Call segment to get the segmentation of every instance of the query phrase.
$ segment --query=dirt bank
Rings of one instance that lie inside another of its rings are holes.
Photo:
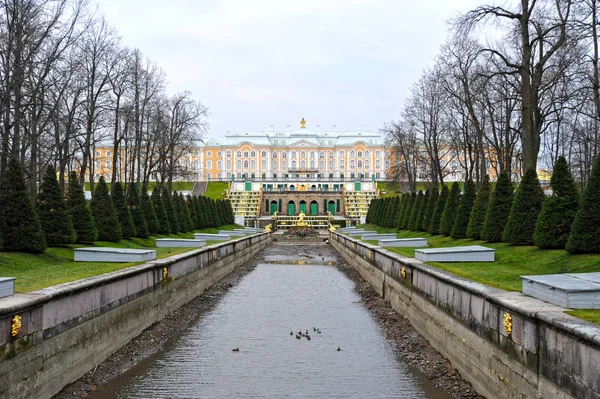
[[[374,319],[381,325],[388,340],[392,342],[398,356],[406,363],[419,370],[431,381],[434,386],[442,389],[456,398],[482,398],[467,381],[463,379],[460,375],[443,356],[433,349],[425,339],[417,333],[407,320],[402,318],[391,306],[388,302],[382,299],[354,268],[346,263],[340,256],[336,264],[338,268],[342,272],[355,283],[355,290],[361,297],[363,302],[372,314]]]

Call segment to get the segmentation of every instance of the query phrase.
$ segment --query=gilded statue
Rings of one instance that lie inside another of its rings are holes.
[[[265,232],[271,232],[272,228],[272,224],[267,224],[269,225],[265,226]]]
[[[306,128],[306,122],[304,118],[302,118],[300,122],[301,127],[302,129]]]
[[[302,212],[299,213],[299,218],[298,222],[294,224],[294,226],[305,227],[303,226],[308,226],[308,224],[304,222],[305,214]]]

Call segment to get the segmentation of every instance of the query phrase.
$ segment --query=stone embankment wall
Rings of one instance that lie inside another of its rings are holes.
[[[600,398],[600,326],[586,322],[563,313],[564,309],[516,292],[509,292],[489,287],[432,267],[411,258],[406,258],[382,248],[333,232],[331,243],[352,266],[402,315],[467,379],[480,394],[492,398]],[[505,324],[513,330],[508,334]]]
[[[263,233],[210,246],[114,272],[52,287],[26,294],[20,294],[0,300],[0,398],[48,398],[60,391],[64,386],[78,379],[154,323],[199,295],[207,288],[231,272],[238,266],[248,261],[271,241],[270,233]],[[21,328],[16,338],[11,335],[12,318],[16,315],[21,317]]]

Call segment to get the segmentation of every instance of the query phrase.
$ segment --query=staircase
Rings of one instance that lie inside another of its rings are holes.
[[[366,217],[369,206],[371,201],[377,197],[377,192],[374,190],[370,191],[345,191],[344,196],[346,213],[346,217],[358,219],[362,216]]]
[[[200,197],[201,196],[205,193],[208,185],[208,181],[196,181],[193,186],[192,195]]]
[[[247,218],[255,218],[259,216],[262,196],[262,191],[232,191],[230,190],[227,197],[230,201],[233,209],[234,216],[243,216]]]

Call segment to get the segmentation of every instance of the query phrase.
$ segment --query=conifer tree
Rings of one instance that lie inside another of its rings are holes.
[[[417,194],[416,192],[412,192],[407,200],[407,205],[403,215],[400,229],[408,229],[408,226],[410,221],[410,217],[417,201]]]
[[[507,223],[503,236],[503,241],[512,245],[532,245],[536,222],[542,207],[544,195],[538,180],[536,169],[532,167],[527,169],[516,191]]]
[[[161,189],[156,186],[152,193],[151,198],[157,218],[159,230],[159,234],[171,234],[172,231],[166,210],[160,193]]]
[[[69,177],[67,204],[67,208],[69,211],[76,237],[76,243],[91,244],[98,239],[98,233],[95,226],[95,223],[90,206],[85,198],[85,195],[82,187],[79,182],[76,172],[72,172]]]
[[[469,219],[466,236],[470,238],[477,239],[481,239],[481,233],[485,219],[485,217],[489,203],[491,194],[491,186],[489,177],[487,174],[483,179],[478,192]]]
[[[440,234],[448,236],[450,235],[458,211],[458,207],[460,203],[460,186],[458,182],[454,182],[451,187],[444,209],[441,220],[439,230]]]
[[[206,223],[204,219],[203,212],[201,204],[201,198],[196,196],[194,196],[194,200],[195,204],[197,219],[197,227],[198,229],[202,229],[206,227],[205,225]]]
[[[439,195],[437,185],[431,189],[429,198],[425,212],[422,224],[422,231],[428,232],[430,228],[431,223]]]
[[[103,241],[108,241],[117,242],[123,239],[122,235],[121,226],[115,209],[113,203],[112,198],[109,194],[107,185],[103,177],[101,176],[99,181],[95,186],[94,196],[92,197],[91,208],[98,234],[98,240]]]
[[[546,197],[543,203],[541,212],[538,217],[534,234],[534,244],[541,248],[556,248],[560,249],[565,248],[580,201],[579,193],[566,160],[564,156],[560,156],[557,160],[554,167],[550,183],[553,192],[551,196]]]
[[[226,207],[229,220],[229,224],[234,224],[235,222],[235,217],[231,203],[232,202],[228,199],[225,200],[226,204]]]
[[[163,201],[163,203],[168,219],[171,233],[175,234],[183,231],[183,229],[179,222],[174,204],[175,198],[171,198],[171,196],[165,187],[163,188],[161,197]]]
[[[591,171],[581,200],[581,204],[575,216],[570,235],[566,246],[566,250],[571,253],[600,253],[600,156],[597,156]]]
[[[407,194],[403,193],[400,198],[400,203],[396,219],[394,222],[394,226],[398,231],[400,228],[401,222],[403,214],[405,210],[407,201]]]
[[[9,162],[6,170],[0,181],[0,246],[3,251],[13,252],[42,253],[46,248],[45,237],[41,226],[36,207],[30,197],[28,188],[25,182],[20,162],[13,158]]]
[[[147,222],[145,216],[143,207],[141,205],[140,196],[138,190],[137,184],[133,183],[129,183],[127,194],[127,201],[135,231],[135,237],[146,238],[149,236],[149,230]]]
[[[115,182],[112,193],[111,194],[113,202],[121,228],[123,238],[128,238],[136,236],[136,231],[131,214],[127,200],[122,183],[118,182]]]
[[[216,201],[213,199],[211,199],[212,208],[214,217],[215,217],[215,226],[213,227],[219,227],[223,225],[224,224],[221,219],[221,216],[218,211]]]
[[[473,181],[470,178],[465,185],[465,190],[460,199],[460,203],[451,232],[451,237],[455,239],[465,238],[470,217],[476,196],[476,187]]]
[[[443,183],[441,192],[436,203],[434,212],[430,221],[429,234],[436,235],[440,234],[440,226],[444,211],[447,200],[449,196],[449,190],[447,186]]]
[[[149,234],[153,235],[160,234],[161,230],[156,212],[154,206],[154,202],[150,200],[150,198],[148,195],[147,188],[144,184],[141,189],[140,198],[140,202],[144,215],[147,225]]]
[[[423,202],[424,195],[422,190],[419,190],[414,203],[410,216],[407,228],[409,229],[407,230],[415,231],[418,217],[421,206]]]
[[[187,202],[184,197],[182,193],[180,191],[179,196],[179,201],[182,211],[182,216],[185,223],[186,232],[192,232],[194,229],[194,223],[193,223],[189,209],[187,205]]]
[[[193,197],[191,195],[187,195],[186,200],[187,206],[191,220],[192,226],[192,230],[194,230],[198,227],[196,225],[197,223],[196,207],[195,204]]]
[[[490,200],[481,234],[482,239],[489,242],[497,242],[501,241],[511,208],[513,197],[513,188],[508,173],[502,170],[499,175],[493,190]]]
[[[44,174],[38,197],[39,218],[45,237],[47,245],[53,247],[74,243],[76,237],[72,222],[71,216],[67,208],[67,204],[56,178],[56,169],[52,166],[48,166]]]
[[[420,204],[419,211],[416,222],[415,229],[417,231],[424,231],[423,227],[424,223],[425,214],[429,203],[430,194],[430,190],[426,190],[424,194],[422,199],[422,203]]]

